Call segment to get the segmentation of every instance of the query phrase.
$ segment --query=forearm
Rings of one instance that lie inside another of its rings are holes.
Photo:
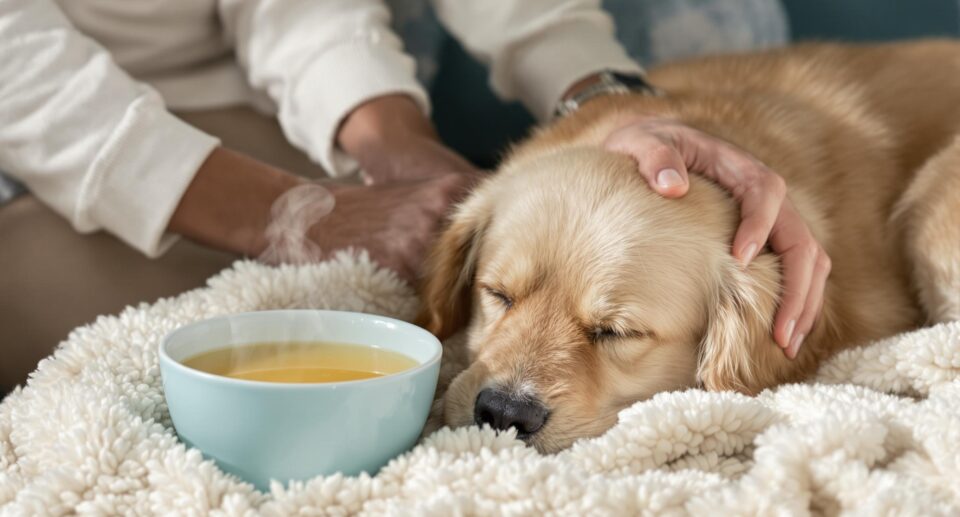
[[[202,244],[226,251],[249,256],[258,256],[266,247],[265,231],[270,219],[271,206],[278,197],[291,188],[308,181],[304,179],[223,147],[217,147],[202,165],[180,201],[169,223],[167,230]]]
[[[430,120],[410,97],[402,94],[394,94],[373,98],[354,109],[344,120],[337,134],[337,146],[360,162],[383,158],[384,147],[393,147],[399,141],[417,138],[439,140]]]
[[[520,99],[537,119],[548,120],[556,103],[570,85],[589,74],[605,69],[634,72],[641,70],[615,39],[613,22],[601,7],[599,0],[503,0],[496,2],[465,2],[461,0],[433,0],[440,20],[471,54],[490,65],[491,83],[495,92],[504,99]],[[485,23],[476,23],[481,18]]]
[[[136,81],[119,68],[104,48],[74,28],[53,0],[0,0],[0,161],[5,171],[23,183],[31,192],[82,232],[105,230],[150,257],[162,253],[170,241],[163,235],[174,206],[203,160],[217,144],[217,140],[168,113],[160,96],[145,84]]]
[[[422,179],[444,173],[473,171],[473,166],[442,144],[430,120],[419,106],[408,95],[396,94],[377,97],[359,106],[346,117],[337,134],[337,146],[356,160],[372,182],[378,183],[416,179]]]
[[[266,231],[274,201],[284,193],[307,180],[223,147],[217,147],[199,169],[180,201],[169,223],[167,230],[208,246],[248,256],[259,256],[267,246]],[[473,169],[467,162],[441,145],[429,120],[413,100],[403,95],[391,95],[376,98],[362,105],[349,115],[341,127],[337,140],[342,149],[358,160],[364,168],[374,174],[376,182],[386,183],[395,180],[431,178],[433,172],[465,172]]]
[[[383,0],[329,0],[309,2],[287,2],[267,0],[218,0],[220,19],[251,84],[267,92],[278,106],[278,118],[286,136],[293,145],[303,150],[332,176],[343,177],[355,173],[357,165],[335,146],[337,131],[348,114],[370,100],[382,96],[401,93],[414,100],[421,114],[430,111],[427,91],[415,79],[415,60],[403,51],[402,41],[390,29],[390,12]]]

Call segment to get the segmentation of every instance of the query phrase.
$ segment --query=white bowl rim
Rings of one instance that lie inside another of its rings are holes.
[[[158,353],[159,363],[167,363],[173,368],[186,374],[210,381],[219,382],[250,388],[278,390],[327,389],[336,389],[336,387],[363,384],[367,385],[392,382],[405,378],[415,376],[439,362],[442,356],[442,344],[432,333],[414,324],[394,318],[368,313],[320,309],[281,309],[279,310],[246,311],[207,318],[182,325],[165,335],[160,344]],[[239,379],[213,374],[187,366],[169,356],[165,348],[173,337],[180,332],[209,322],[252,315],[272,314],[287,313],[313,313],[357,316],[367,319],[378,319],[419,331],[432,338],[431,344],[435,347],[434,353],[425,361],[414,367],[402,371],[373,378],[346,381],[315,383],[285,383]]]

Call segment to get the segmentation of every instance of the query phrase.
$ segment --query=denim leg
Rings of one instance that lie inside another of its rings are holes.
[[[619,39],[633,58],[645,66],[651,66],[661,62],[698,55],[740,51],[782,45],[789,41],[789,29],[786,13],[780,0],[603,0],[603,6],[614,18]]]

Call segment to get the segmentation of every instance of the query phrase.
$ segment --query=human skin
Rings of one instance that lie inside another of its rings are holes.
[[[333,211],[316,221],[308,234],[321,250],[330,251],[351,247],[367,249],[373,259],[409,280],[415,280],[425,251],[439,229],[451,205],[461,198],[481,173],[461,157],[441,143],[432,124],[411,98],[403,95],[385,95],[361,104],[345,118],[338,133],[337,146],[358,161],[365,174],[365,186],[329,186],[335,202]],[[689,188],[689,173],[699,173],[718,180],[741,204],[741,223],[730,250],[744,264],[748,264],[767,242],[783,261],[785,291],[774,323],[774,338],[788,357],[794,358],[820,312],[831,261],[785,195],[784,180],[751,156],[729,144],[671,120],[640,118],[629,121],[608,135],[607,148],[633,156],[640,172],[653,190],[668,198],[683,197]],[[168,229],[206,245],[249,256],[257,256],[268,246],[265,235],[272,205],[282,194],[306,180],[242,154],[218,147],[201,167],[172,216]],[[596,81],[595,75],[576,82],[564,96],[569,97]],[[733,167],[738,174],[717,174],[723,167]]]

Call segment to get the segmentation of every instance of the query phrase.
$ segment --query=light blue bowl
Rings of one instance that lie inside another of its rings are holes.
[[[190,324],[170,333],[160,346],[159,361],[166,399],[176,431],[183,441],[216,461],[222,469],[254,484],[260,490],[268,489],[270,480],[303,480],[319,475],[340,472],[347,475],[376,472],[391,459],[413,447],[427,419],[437,383],[442,348],[438,340],[426,330],[395,319],[358,313],[312,310],[287,310],[236,314]],[[203,352],[227,346],[272,341],[309,341],[322,340],[378,347],[407,355],[420,363],[412,369],[382,377],[356,381],[316,384],[287,384],[239,380],[210,374],[184,366],[181,361]]]

